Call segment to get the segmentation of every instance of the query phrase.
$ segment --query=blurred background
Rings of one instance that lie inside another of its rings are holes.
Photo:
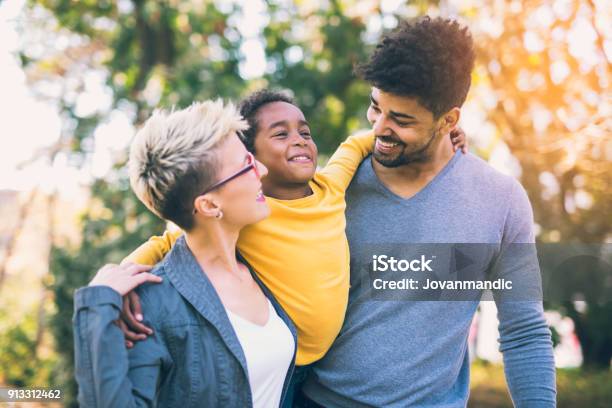
[[[2,129],[0,156],[0,385],[63,387],[66,406],[75,406],[71,325],[73,289],[85,284],[103,263],[118,261],[148,237],[162,232],[166,226],[147,211],[130,191],[125,164],[131,137],[155,107],[185,107],[195,100],[220,97],[236,100],[265,85],[292,90],[310,123],[324,161],[346,135],[366,127],[369,86],[352,76],[353,63],[363,61],[383,33],[395,27],[399,19],[427,15],[453,16],[469,26],[477,44],[477,60],[470,96],[464,107],[461,125],[468,135],[471,151],[501,171],[517,177],[527,190],[534,209],[538,240],[543,243],[612,243],[612,95],[611,88],[612,38],[612,3],[608,0],[560,0],[538,1],[476,0],[425,1],[277,0],[118,0],[0,0],[0,110]],[[548,302],[546,314],[554,333],[560,407],[605,407],[612,401],[612,302]],[[511,407],[497,350],[495,305],[483,301],[469,336],[473,361],[471,407]]]

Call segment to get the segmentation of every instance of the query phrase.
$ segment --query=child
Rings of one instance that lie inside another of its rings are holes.
[[[270,172],[262,180],[262,188],[271,209],[270,217],[243,229],[238,242],[238,249],[289,315],[298,329],[298,347],[295,365],[306,366],[320,359],[327,351],[341,329],[348,301],[349,279],[349,250],[345,232],[345,192],[362,160],[371,153],[376,138],[372,131],[350,137],[342,143],[323,169],[316,171],[317,150],[304,115],[291,98],[280,92],[262,90],[247,97],[241,104],[241,113],[251,126],[244,134],[243,143]],[[153,237],[130,255],[127,260],[137,263],[152,265],[160,261],[183,232],[166,232],[160,237]],[[465,147],[465,135],[460,129],[451,135],[454,150]],[[131,327],[143,331],[142,326],[131,317],[126,319]],[[300,373],[296,372],[295,380],[299,380]]]

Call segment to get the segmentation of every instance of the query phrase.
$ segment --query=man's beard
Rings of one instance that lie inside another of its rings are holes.
[[[398,154],[393,156],[381,154],[375,148],[373,151],[373,156],[375,160],[385,167],[393,168],[414,163],[421,163],[429,161],[431,155],[429,149],[440,132],[436,129],[431,129],[428,137],[424,143],[414,144],[406,144],[396,139],[393,139],[394,142],[399,143],[402,148]]]

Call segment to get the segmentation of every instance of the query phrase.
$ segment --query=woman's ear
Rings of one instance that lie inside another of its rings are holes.
[[[213,198],[210,194],[207,194],[196,197],[194,201],[194,208],[196,213],[200,214],[205,217],[215,218],[219,218],[219,214],[221,211],[220,205]]]

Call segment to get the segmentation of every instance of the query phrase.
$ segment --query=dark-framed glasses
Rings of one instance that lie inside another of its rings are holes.
[[[215,183],[200,194],[203,195],[216,189],[231,181],[240,176],[252,170],[253,170],[258,178],[260,178],[259,170],[258,170],[256,161],[252,153],[247,152],[247,163],[244,168],[239,170],[235,173]],[[197,211],[194,209],[194,213]]]

